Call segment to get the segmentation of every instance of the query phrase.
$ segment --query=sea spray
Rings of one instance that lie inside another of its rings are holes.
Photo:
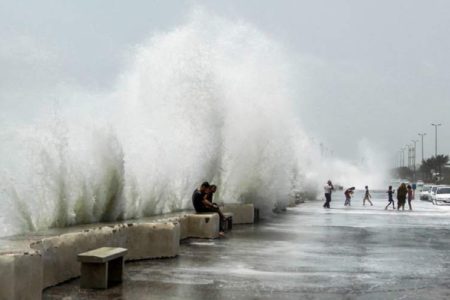
[[[60,100],[55,112],[43,113],[29,123],[2,129],[1,194],[3,213],[0,218],[5,228],[2,235],[57,226],[134,218],[191,208],[191,193],[201,182],[207,180],[219,186],[215,201],[255,203],[266,216],[274,209],[285,207],[291,193],[299,191],[316,193],[321,182],[337,174],[320,156],[317,146],[304,134],[294,108],[294,101],[299,101],[293,81],[289,56],[281,46],[246,22],[224,19],[202,11],[195,11],[187,23],[167,33],[159,33],[136,47],[128,68],[120,74],[116,87],[106,95],[77,97],[77,102]],[[104,106],[92,117],[88,117],[83,108],[90,111],[100,103]]]
[[[122,104],[123,121],[119,128],[120,138],[124,146],[127,173],[134,174],[139,196],[144,198],[142,212],[146,212],[146,206],[151,204],[151,212],[166,212],[168,203],[178,202],[182,208],[190,206],[190,193],[199,182],[207,180],[217,183],[220,187],[215,200],[227,202],[252,202],[269,212],[277,202],[285,202],[290,190],[290,184],[294,169],[302,173],[303,157],[298,152],[297,141],[301,143],[304,138],[293,111],[293,101],[289,75],[289,64],[282,48],[251,26],[241,22],[232,22],[200,13],[195,13],[190,23],[169,33],[155,36],[147,42],[139,46],[134,63],[130,69],[123,74],[116,96]]]

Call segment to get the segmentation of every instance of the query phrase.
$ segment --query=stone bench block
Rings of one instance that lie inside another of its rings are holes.
[[[233,215],[233,224],[250,224],[254,223],[254,205],[252,204],[243,204],[233,203],[231,204],[227,203],[222,207],[221,208],[222,212],[227,213],[232,213]]]
[[[189,219],[187,215],[183,215],[179,217],[178,216],[177,220],[179,224],[180,228],[180,241],[189,237]]]
[[[105,226],[87,230],[81,232],[69,233],[44,239],[31,245],[32,248],[39,251],[42,255],[43,265],[43,288],[55,285],[72,278],[80,276],[80,268],[77,259],[77,254],[104,246],[119,247],[125,245],[126,239],[125,230],[128,226],[121,224],[113,226]]]
[[[34,253],[23,253],[1,254],[0,257],[0,300],[23,299],[41,299],[42,295],[43,285],[42,287],[43,277],[42,259],[41,254],[32,252]]]
[[[127,260],[133,260],[168,257],[176,257],[179,253],[180,229],[180,222],[168,222],[166,223],[150,223],[134,224],[127,228],[127,243],[123,246],[129,250],[129,251],[126,257]]]
[[[123,271],[124,267],[124,257],[127,252],[127,249],[116,247],[102,247],[78,255],[78,259],[81,263],[81,273],[80,288],[92,288],[105,289],[115,284],[122,282]]]
[[[218,238],[219,234],[219,225],[220,219],[218,213],[203,213],[199,214],[187,214],[188,220],[188,228],[187,233],[188,237],[201,238]]]

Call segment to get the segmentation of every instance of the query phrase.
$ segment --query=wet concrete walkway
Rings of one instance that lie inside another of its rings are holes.
[[[135,262],[126,264],[124,283],[105,291],[79,290],[79,279],[45,290],[44,299],[233,299],[450,299],[450,207],[437,207],[428,202],[414,201],[415,211],[384,211],[385,200],[375,199],[373,207],[363,207],[359,200],[350,208],[344,208],[341,201],[332,201],[332,209],[324,210],[319,202],[310,202],[291,209],[269,221],[256,225],[236,226],[227,238],[218,240],[190,240],[183,243],[179,258]]]

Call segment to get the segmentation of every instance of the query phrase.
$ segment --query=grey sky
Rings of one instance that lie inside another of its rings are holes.
[[[298,68],[298,82],[301,92],[298,101],[298,110],[304,126],[310,135],[323,142],[339,156],[350,158],[355,155],[358,141],[364,139],[393,155],[412,139],[419,139],[418,132],[428,132],[425,141],[425,157],[434,152],[434,130],[429,124],[433,122],[444,123],[439,132],[439,151],[449,154],[450,110],[450,1],[275,1],[248,0],[244,1],[72,1],[12,1],[0,0],[0,117],[3,121],[31,117],[33,110],[49,104],[44,100],[56,90],[69,86],[94,93],[111,90],[126,62],[130,49],[157,31],[165,32],[184,22],[193,6],[200,5],[217,14],[232,19],[240,19],[252,24],[285,47],[292,57],[292,61]]]

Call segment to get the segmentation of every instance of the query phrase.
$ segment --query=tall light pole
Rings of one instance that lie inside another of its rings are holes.
[[[418,133],[419,136],[421,136],[421,149],[422,163],[424,160],[424,148],[423,139],[426,134],[427,133]]]
[[[443,125],[441,123],[435,124],[433,123],[430,125],[435,127],[435,157],[437,157],[437,130],[438,126],[439,126]]]
[[[416,177],[416,142],[417,144],[418,140],[411,140],[413,143],[412,157],[413,169],[413,180],[415,183]]]
[[[401,164],[402,162],[401,166],[404,167],[405,165],[405,156],[404,154],[405,148],[401,148]]]
[[[410,170],[411,168],[411,164],[412,166],[411,159],[411,152],[412,148],[411,145],[407,144],[405,147],[406,150],[407,148],[408,152],[408,165],[407,165]]]

